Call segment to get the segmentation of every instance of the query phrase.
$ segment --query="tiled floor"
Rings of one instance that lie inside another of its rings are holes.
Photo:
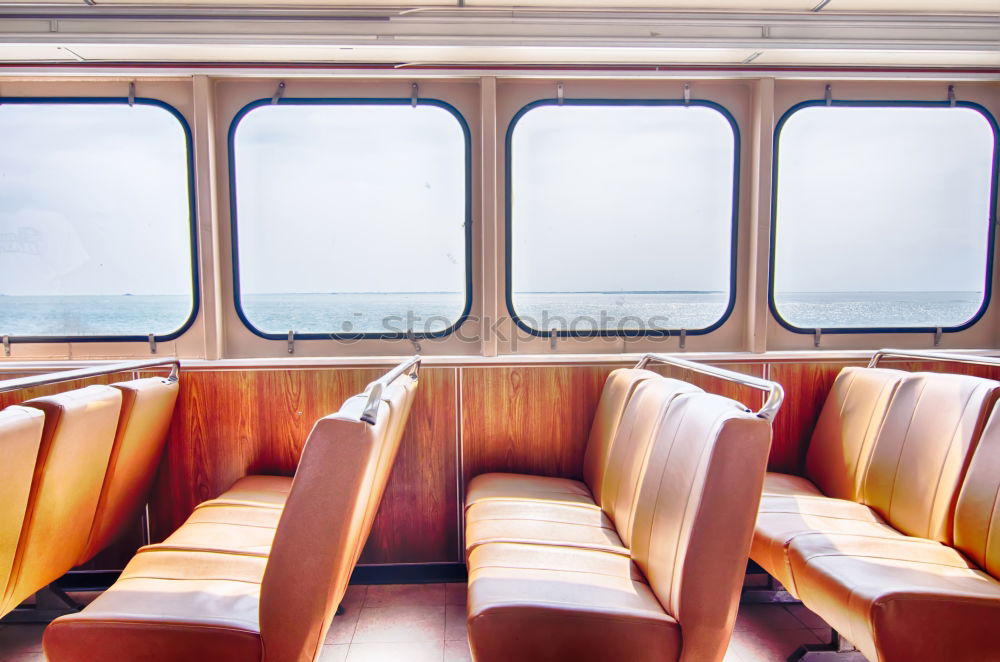
[[[414,585],[350,586],[344,600],[345,614],[335,618],[324,645],[319,662],[457,662],[471,660],[465,627],[465,584],[425,584]],[[802,643],[829,641],[830,631],[823,621],[800,605],[743,605],[740,610],[730,647],[724,662],[781,662]],[[0,625],[0,662],[45,662],[40,648],[43,626],[26,625]],[[846,657],[842,662],[865,662],[860,655]],[[94,594],[73,594],[82,603],[92,598]]]

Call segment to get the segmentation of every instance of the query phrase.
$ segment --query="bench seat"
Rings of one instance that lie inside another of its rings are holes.
[[[475,476],[468,484],[465,504],[467,509],[480,503],[490,501],[553,503],[559,503],[586,508],[599,509],[590,490],[584,482],[575,479],[510,473],[488,473]]]

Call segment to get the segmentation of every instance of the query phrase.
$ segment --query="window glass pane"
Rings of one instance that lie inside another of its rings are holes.
[[[411,108],[408,99],[405,104],[364,105],[355,103],[306,105],[286,104],[258,106],[241,119],[233,139],[238,226],[239,299],[246,318],[257,330],[271,334],[302,333],[374,334],[399,333],[411,328],[417,333],[440,333],[458,322],[466,307],[466,137],[458,118],[442,106],[422,104]]]
[[[980,112],[968,107],[809,106],[792,113],[779,131],[774,259],[774,306],[782,319],[800,328],[955,327],[972,319],[983,304],[986,282],[994,137],[990,123]]]
[[[184,126],[165,108],[150,104],[14,103],[4,99],[0,111],[0,334],[15,336],[126,336],[167,335],[183,327],[193,312],[188,147]]]
[[[531,108],[516,123],[511,134],[510,164],[511,304],[524,325],[542,331],[556,329],[587,333],[599,330],[625,332],[673,329],[701,330],[721,320],[731,301],[731,244],[733,228],[735,135],[729,120],[715,108],[697,105],[576,105],[568,101],[562,106],[548,105]]]

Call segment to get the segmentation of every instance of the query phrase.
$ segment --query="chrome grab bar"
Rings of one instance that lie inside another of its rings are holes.
[[[367,402],[359,420],[374,425],[384,389],[399,377],[407,373],[414,379],[418,379],[420,363],[422,359],[418,354],[399,364],[387,373],[367,386],[363,394],[367,396]]]
[[[41,386],[123,372],[135,371],[158,367],[171,366],[171,371],[166,380],[173,382],[178,379],[180,364],[179,359],[173,358],[126,362],[94,367],[63,371],[0,381],[0,393],[10,392],[32,387]]]
[[[761,409],[755,415],[769,421],[773,420],[779,410],[783,400],[784,394],[782,386],[777,382],[740,373],[727,369],[673,357],[668,355],[651,353],[643,356],[635,367],[641,369],[653,361],[674,365],[685,369],[730,381],[745,386],[768,392],[768,397]]]
[[[868,365],[869,369],[877,367],[880,360],[885,357],[893,357],[924,360],[958,362],[977,365],[1000,366],[1000,358],[929,351],[889,349],[880,349],[874,353]]]

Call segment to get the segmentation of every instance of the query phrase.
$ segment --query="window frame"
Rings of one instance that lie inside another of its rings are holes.
[[[732,191],[730,228],[729,295],[726,307],[721,317],[710,325],[700,329],[683,329],[685,335],[693,336],[710,334],[727,322],[734,311],[737,302],[741,159],[741,135],[739,125],[732,113],[722,104],[705,99],[591,98],[545,98],[532,101],[518,109],[509,122],[505,135],[504,156],[504,298],[507,312],[516,327],[537,338],[638,338],[679,336],[682,328],[627,330],[603,329],[579,330],[540,330],[527,325],[517,312],[513,302],[512,275],[513,271],[512,158],[513,134],[521,118],[533,109],[544,106],[629,107],[643,106],[664,107],[700,106],[714,109],[727,121],[733,133]]]
[[[165,334],[153,335],[152,340],[158,343],[176,340],[190,329],[196,320],[201,309],[197,206],[195,183],[194,147],[191,127],[184,115],[173,105],[158,99],[143,97],[91,96],[24,96],[0,97],[0,105],[32,105],[36,104],[59,105],[147,105],[161,108],[174,117],[181,126],[185,142],[187,172],[186,176],[188,205],[188,220],[187,224],[190,242],[190,259],[192,304],[190,314],[178,329]],[[43,343],[150,342],[150,335],[144,335],[26,336],[9,335],[9,343]]]
[[[236,314],[243,325],[254,335],[269,340],[288,340],[288,334],[266,332],[255,326],[248,318],[243,308],[241,295],[235,149],[236,132],[243,118],[258,107],[275,105],[330,106],[348,105],[431,106],[443,109],[456,119],[464,139],[464,236],[465,266],[464,270],[465,300],[462,312],[452,325],[440,331],[407,333],[403,332],[370,332],[348,333],[336,332],[324,333],[312,332],[294,333],[294,340],[328,340],[345,341],[368,340],[422,340],[443,338],[454,334],[471,316],[473,301],[473,239],[472,230],[473,216],[472,147],[471,130],[465,118],[457,108],[448,102],[434,98],[370,97],[282,97],[277,99],[261,98],[249,102],[239,109],[230,123],[227,135],[227,145],[232,279],[232,298]]]
[[[994,273],[995,244],[997,237],[998,174],[1000,174],[1000,127],[996,119],[986,107],[976,102],[963,100],[942,100],[816,99],[808,99],[794,104],[785,111],[776,123],[772,136],[772,154],[767,303],[771,316],[782,328],[797,334],[848,335],[886,333],[937,333],[937,327],[900,327],[882,326],[860,327],[832,327],[808,328],[795,326],[780,316],[775,299],[777,216],[779,153],[781,132],[788,120],[797,112],[805,108],[820,106],[874,108],[939,108],[960,107],[974,110],[985,118],[993,133],[993,152],[990,191],[987,244],[985,256],[984,293],[981,305],[975,314],[968,320],[958,325],[940,328],[942,333],[954,333],[966,330],[978,323],[986,313],[991,302]]]

